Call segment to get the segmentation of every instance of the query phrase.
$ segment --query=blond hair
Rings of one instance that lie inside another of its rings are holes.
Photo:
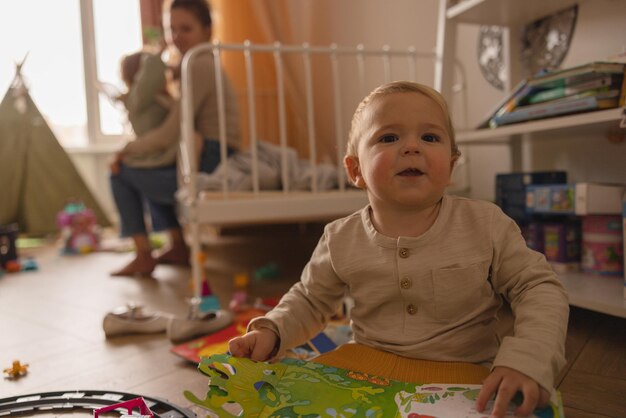
[[[379,86],[366,96],[359,104],[352,118],[351,127],[347,146],[346,155],[357,156],[358,140],[362,132],[362,114],[369,104],[376,98],[396,93],[417,93],[422,94],[430,98],[437,103],[443,112],[446,122],[446,128],[451,141],[451,150],[453,156],[459,156],[460,152],[456,143],[454,130],[447,104],[444,98],[440,93],[433,89],[424,85],[413,82],[405,81],[396,81]]]

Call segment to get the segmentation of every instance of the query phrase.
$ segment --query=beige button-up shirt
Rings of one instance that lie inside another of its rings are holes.
[[[528,248],[516,224],[492,203],[444,195],[438,218],[428,231],[418,237],[391,238],[378,233],[371,222],[369,207],[328,225],[300,279],[281,300],[278,306],[265,316],[252,322],[249,328],[268,327],[277,332],[281,340],[279,355],[286,349],[299,345],[319,333],[340,305],[345,294],[350,294],[355,303],[351,313],[351,322],[356,342],[407,357],[440,361],[460,361],[507,366],[528,375],[549,391],[553,388],[555,376],[565,364],[564,347],[569,309],[565,291],[543,255]],[[503,298],[508,301],[516,318],[514,334],[500,341],[496,331],[497,315]]]

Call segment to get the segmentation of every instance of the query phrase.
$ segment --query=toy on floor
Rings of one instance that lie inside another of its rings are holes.
[[[27,258],[21,262],[21,271],[38,271],[38,264],[35,259],[31,258],[33,257],[29,257]]]
[[[6,378],[11,379],[16,379],[25,376],[28,372],[28,364],[23,364],[18,360],[14,360],[11,367],[3,369],[3,373],[7,374]]]
[[[61,231],[61,235],[63,242],[63,254],[83,254],[92,252],[98,250],[100,241],[99,230],[95,214],[81,202],[72,202],[67,204],[63,210],[57,216],[57,225]]]
[[[18,256],[16,243],[18,231],[18,225],[14,223],[7,225],[0,225],[0,267],[6,269],[6,265],[8,262],[17,260]]]
[[[280,267],[275,263],[271,262],[267,264],[260,267],[255,270],[254,275],[255,280],[272,279],[277,279],[280,275]]]
[[[94,409],[116,404],[138,397],[143,399],[154,415],[163,418],[196,418],[200,416],[188,409],[179,406],[164,399],[139,394],[107,390],[74,389],[70,391],[66,390],[40,392],[36,393],[26,393],[19,395],[0,399],[0,416],[7,417],[24,417],[39,416],[62,417],[75,416],[79,417],[92,415]],[[122,417],[120,411],[101,415],[101,417]],[[139,418],[136,414],[132,418]]]
[[[10,260],[5,263],[4,270],[0,265],[0,277],[2,277],[6,271],[6,273],[15,273],[31,271],[38,271],[38,264],[31,256],[23,260]]]
[[[200,298],[204,297],[211,296],[213,293],[210,287],[208,279],[206,276],[204,269],[202,269],[202,274],[200,290]],[[204,266],[207,257],[205,252],[199,252],[197,256],[200,266]],[[189,282],[189,288],[194,292],[194,282],[192,277]]]
[[[241,310],[246,306],[247,300],[248,295],[246,289],[249,283],[249,277],[247,273],[239,273],[234,276],[234,285],[235,289],[233,293],[232,298],[229,304],[229,307],[232,311],[237,312]]]
[[[150,409],[142,397],[138,397],[133,399],[99,408],[94,410],[93,415],[94,418],[98,418],[100,414],[101,414],[119,409],[124,409],[128,410],[126,415],[138,418],[154,417],[154,413]],[[133,410],[137,408],[139,415],[137,415]]]
[[[5,263],[5,269],[7,273],[16,273],[21,271],[21,266],[18,260],[10,260]]]

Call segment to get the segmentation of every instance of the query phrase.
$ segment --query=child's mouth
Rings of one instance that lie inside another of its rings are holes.
[[[420,170],[415,168],[408,168],[397,174],[400,176],[420,176],[424,173]]]

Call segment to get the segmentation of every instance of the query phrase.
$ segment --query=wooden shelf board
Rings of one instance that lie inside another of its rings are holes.
[[[531,121],[507,125],[493,129],[484,129],[464,131],[457,132],[456,139],[458,143],[479,142],[500,139],[513,135],[543,131],[572,128],[586,125],[607,124],[613,123],[617,128],[623,111],[621,107],[611,109],[581,113],[557,117]]]
[[[512,26],[519,25],[524,25],[560,11],[579,3],[585,0],[543,0],[539,1],[509,0],[464,0],[455,5],[448,8],[446,15],[449,20],[453,20],[458,23],[468,23],[484,25]]]
[[[569,273],[567,274],[560,274],[559,277],[568,292],[571,305],[623,318],[626,318],[626,298],[624,298],[624,277],[607,276],[581,273]]]

